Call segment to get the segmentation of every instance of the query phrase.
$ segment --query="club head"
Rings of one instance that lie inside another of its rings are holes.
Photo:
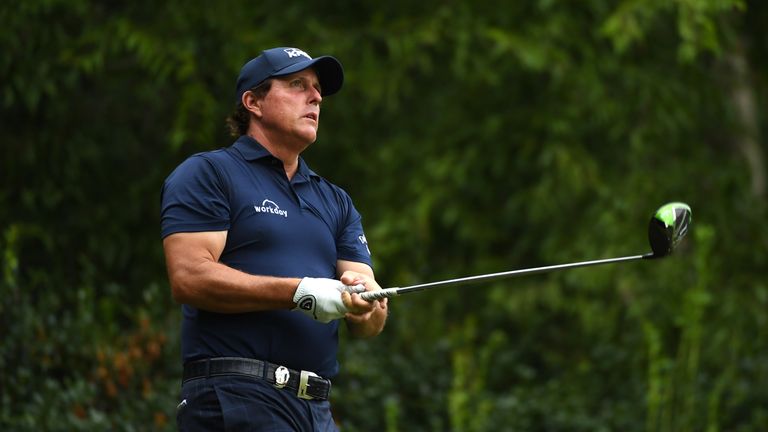
[[[658,258],[666,256],[672,253],[676,246],[688,231],[692,214],[691,209],[687,204],[680,202],[673,202],[664,205],[658,209],[651,219],[649,225],[648,232],[649,240],[653,254],[652,258]]]

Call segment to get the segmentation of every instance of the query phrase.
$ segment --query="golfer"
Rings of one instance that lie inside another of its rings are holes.
[[[301,49],[280,47],[266,50],[243,66],[236,84],[236,109],[227,122],[237,140],[229,147],[193,155],[180,164],[164,182],[161,197],[161,231],[169,279],[174,299],[182,305],[181,347],[184,367],[177,423],[181,431],[338,431],[330,410],[331,379],[340,371],[337,359],[339,320],[344,319],[353,337],[372,337],[382,332],[387,316],[387,300],[366,302],[357,293],[381,289],[374,278],[369,251],[360,216],[347,193],[311,170],[299,155],[316,140],[322,99],[339,91],[343,82],[343,68],[335,58],[327,56],[312,58]]]

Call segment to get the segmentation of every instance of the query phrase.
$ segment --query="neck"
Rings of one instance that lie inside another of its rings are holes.
[[[299,156],[306,146],[300,149],[274,140],[270,140],[268,136],[258,129],[251,128],[247,134],[258,142],[273,156],[282,162],[287,177],[290,181],[298,170]]]

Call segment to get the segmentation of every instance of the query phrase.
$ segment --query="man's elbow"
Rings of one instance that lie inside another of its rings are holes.
[[[176,272],[169,277],[172,299],[179,304],[190,304],[192,301],[193,295],[195,291],[190,275],[186,274],[183,272]]]

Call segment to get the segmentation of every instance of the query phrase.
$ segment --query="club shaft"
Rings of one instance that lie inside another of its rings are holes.
[[[370,291],[361,294],[361,297],[366,300],[371,301],[434,288],[461,285],[479,282],[485,282],[495,280],[556,271],[574,268],[608,264],[629,261],[652,258],[654,254],[650,253],[649,254],[621,257],[580,262],[516,270],[458,278],[415,285],[404,287],[395,287],[377,291]]]

